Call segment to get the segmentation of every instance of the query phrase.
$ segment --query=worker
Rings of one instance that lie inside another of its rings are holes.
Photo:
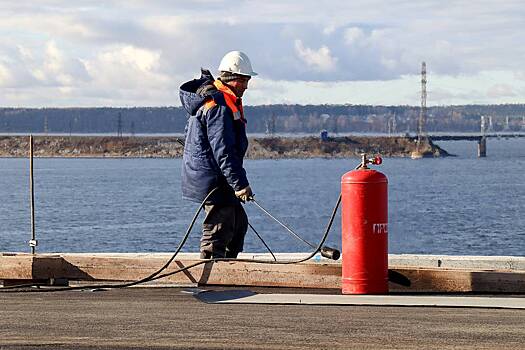
[[[204,207],[206,214],[202,227],[202,234],[200,246],[201,259],[220,258],[236,258],[243,249],[244,241],[248,226],[248,218],[241,204],[252,199],[253,194],[242,162],[248,147],[246,131],[247,121],[243,111],[242,98],[251,77],[257,75],[254,71],[247,55],[239,51],[231,51],[222,58],[219,67],[219,77],[215,80],[209,70],[201,69],[201,77],[184,83],[180,88],[180,99],[189,116],[185,132],[185,142],[182,171],[182,194],[184,198],[201,203],[212,190],[217,188],[208,198]]]

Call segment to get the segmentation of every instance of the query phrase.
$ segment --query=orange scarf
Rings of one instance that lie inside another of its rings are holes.
[[[242,99],[237,97],[233,91],[227,86],[219,80],[215,80],[214,85],[218,90],[222,92],[227,105],[231,110],[233,114],[235,120],[241,120],[246,125],[246,120],[244,116],[242,104]]]

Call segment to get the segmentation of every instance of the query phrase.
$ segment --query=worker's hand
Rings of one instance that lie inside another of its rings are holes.
[[[249,185],[241,190],[237,191],[235,191],[235,196],[241,201],[244,203],[244,202],[249,201],[253,199],[253,193]]]

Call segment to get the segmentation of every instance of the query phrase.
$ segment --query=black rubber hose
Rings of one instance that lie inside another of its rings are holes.
[[[252,197],[252,202],[262,211],[268,216],[279,224],[288,231],[291,235],[312,248],[316,248],[313,244],[303,238],[286,225],[279,220],[275,217],[267,210],[262,206],[254,199]],[[326,258],[334,260],[338,260],[340,256],[340,251],[334,248],[323,246],[320,251],[322,256]]]
[[[168,273],[156,276],[153,280],[164,278],[190,269],[196,266],[212,262],[231,261],[236,261],[253,263],[270,264],[274,264],[287,265],[300,263],[308,260],[315,256],[321,249],[324,244],[329,233],[341,201],[341,195],[340,193],[338,199],[322,238],[317,247],[313,252],[306,257],[298,260],[282,261],[274,261],[251,259],[243,259],[221,258],[208,259],[197,262],[175,271]]]
[[[277,261],[274,256],[274,261],[251,259],[221,258],[205,259],[169,273],[159,274],[170,265],[183,246],[186,242],[198,216],[208,198],[218,188],[215,188],[208,194],[199,207],[194,216],[180,244],[175,252],[165,265],[154,273],[140,280],[128,283],[104,285],[102,284],[82,286],[59,288],[32,289],[26,290],[15,290],[17,289],[4,290],[0,289],[0,292],[7,293],[34,292],[53,292],[92,289],[109,289],[129,287],[148,282],[163,278],[179,273],[183,272],[197,266],[208,263],[213,262],[237,261],[244,262],[268,264],[278,264],[287,265],[300,263],[308,260],[315,256],[320,250],[326,240],[334,219],[341,200],[341,193],[339,196],[324,234],[316,250],[306,257],[298,260],[284,261]]]
[[[71,287],[59,288],[53,288],[39,289],[27,290],[24,292],[51,292],[60,291],[79,290],[95,288],[125,288],[155,280],[155,277],[167,268],[168,268],[180,251],[186,242],[197,218],[209,197],[219,188],[217,187],[210,191],[201,203],[194,216],[184,236],[176,250],[168,261],[158,270],[148,276],[137,281],[119,284],[103,285],[92,285]],[[20,292],[15,290],[19,286],[9,286],[11,287],[0,288],[0,292],[8,293],[9,292]],[[32,285],[36,287],[36,284]]]

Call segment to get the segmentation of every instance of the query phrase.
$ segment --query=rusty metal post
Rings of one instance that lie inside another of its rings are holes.
[[[31,249],[31,254],[35,254],[37,243],[35,232],[35,221],[34,198],[34,187],[33,164],[33,137],[34,136],[30,135],[29,140],[30,151],[29,149],[30,157],[30,194],[31,216],[31,240],[29,241],[29,245]]]

